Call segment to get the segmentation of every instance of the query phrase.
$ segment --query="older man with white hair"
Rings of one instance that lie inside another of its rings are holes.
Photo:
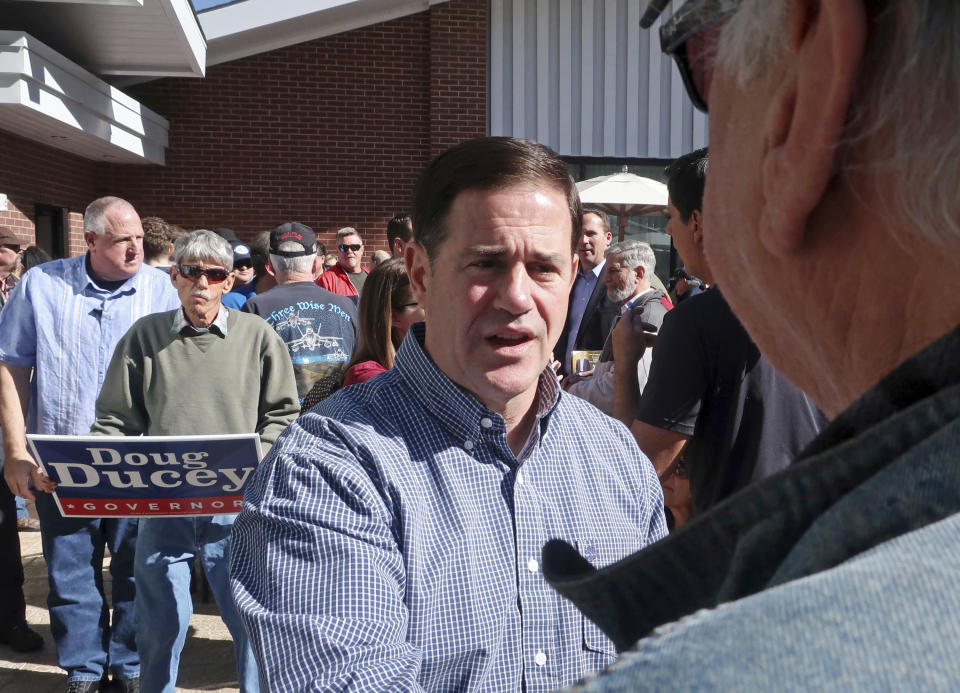
[[[960,298],[951,283],[960,270],[960,138],[956,121],[960,97],[960,4],[927,0],[745,0],[741,2],[691,0],[660,30],[664,48],[676,56],[694,101],[711,113],[711,166],[706,189],[704,242],[711,268],[735,312],[770,361],[812,396],[833,421],[791,467],[700,517],[675,536],[596,575],[561,544],[549,546],[547,566],[555,585],[612,633],[622,650],[642,638],[607,674],[579,689],[588,691],[677,690],[953,690],[960,686],[960,596],[956,588],[960,565]]]
[[[222,306],[221,299],[233,284],[233,253],[228,242],[211,231],[197,230],[176,240],[170,277],[181,299],[181,308],[139,319],[118,343],[98,400],[92,433],[106,435],[210,435],[257,432],[267,448],[299,412],[293,373],[284,345],[263,320]],[[141,519],[134,566],[137,585],[138,642],[142,664],[141,687],[144,692],[174,693],[180,658],[192,610],[190,575],[194,558],[199,557],[224,620],[233,638],[241,692],[258,691],[257,665],[229,591],[228,568],[233,514],[196,517],[162,517]]]
[[[620,317],[633,310],[641,321],[659,329],[667,310],[673,307],[665,293],[651,286],[650,279],[653,275],[656,262],[654,251],[648,244],[634,240],[627,240],[613,244],[606,248],[603,279],[609,301],[621,304]],[[564,387],[567,391],[592,403],[605,413],[612,416],[614,412],[614,365],[612,340],[609,336],[604,344],[600,359],[590,375],[578,374],[564,379]],[[638,392],[642,393],[649,375],[653,349],[647,349],[636,364]]]

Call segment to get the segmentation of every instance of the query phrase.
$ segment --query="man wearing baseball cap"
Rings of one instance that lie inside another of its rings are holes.
[[[0,308],[1,310],[18,278],[14,272],[19,264],[21,253],[21,243],[13,231],[6,227],[0,226]]]
[[[292,360],[301,402],[316,381],[337,371],[349,361],[356,342],[356,308],[350,299],[317,286],[313,280],[320,269],[316,238],[312,228],[297,222],[286,222],[273,229],[270,235],[270,266],[278,284],[267,293],[252,297],[244,305],[243,310],[263,317],[280,336],[286,344]]]
[[[234,272],[234,287],[230,292],[223,296],[222,304],[228,308],[241,309],[248,299],[256,295],[254,281],[255,275],[250,247],[241,241],[229,241],[233,252]]]

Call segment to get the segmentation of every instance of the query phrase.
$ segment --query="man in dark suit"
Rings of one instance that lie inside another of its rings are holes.
[[[571,361],[571,351],[576,350],[601,350],[615,318],[619,314],[620,303],[612,301],[607,297],[606,289],[602,280],[604,268],[604,252],[612,240],[609,217],[605,212],[585,205],[582,220],[582,231],[578,245],[579,271],[570,295],[567,320],[554,350],[554,357],[563,361],[559,372],[566,374],[575,373]]]

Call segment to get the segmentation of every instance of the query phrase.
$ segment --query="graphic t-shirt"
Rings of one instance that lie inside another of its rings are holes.
[[[311,281],[279,285],[248,300],[241,310],[258,315],[267,321],[283,340],[290,354],[296,377],[298,392],[301,402],[315,382],[341,368],[350,359],[356,343],[356,307],[350,299],[320,288]]]

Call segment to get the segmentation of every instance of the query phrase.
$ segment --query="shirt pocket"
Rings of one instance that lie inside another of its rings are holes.
[[[612,657],[616,657],[616,649],[614,644],[593,621],[585,616],[581,616],[582,628],[583,650],[600,655]]]
[[[627,548],[615,537],[608,536],[596,539],[581,539],[575,542],[575,549],[595,567],[600,567],[620,557]],[[601,660],[605,658],[612,658],[616,656],[616,649],[614,644],[594,622],[581,614],[582,646],[588,655],[592,654]],[[599,667],[606,666],[604,661]]]

